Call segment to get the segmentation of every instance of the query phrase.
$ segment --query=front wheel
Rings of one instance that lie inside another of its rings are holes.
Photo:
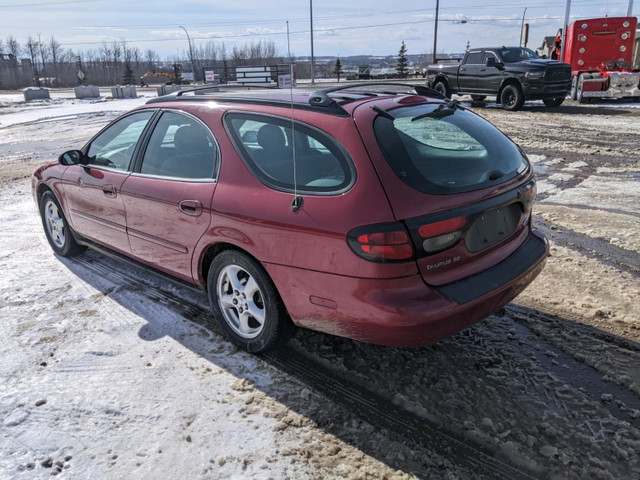
[[[77,243],[73,235],[62,210],[54,194],[50,191],[46,191],[41,197],[39,202],[41,218],[47,239],[51,247],[55,253],[64,257],[69,257],[82,252],[85,248]]]
[[[560,105],[564,102],[565,98],[566,97],[555,97],[557,98],[543,99],[543,102],[546,106],[551,107],[555,107]]]
[[[209,269],[207,286],[211,310],[218,323],[232,343],[251,353],[261,353],[287,341],[293,332],[293,327],[280,296],[265,270],[252,258],[242,252],[227,250],[216,256]]]
[[[503,109],[511,111],[515,111],[520,109],[524,103],[524,95],[521,90],[519,86],[512,84],[504,87],[500,95],[500,99]]]

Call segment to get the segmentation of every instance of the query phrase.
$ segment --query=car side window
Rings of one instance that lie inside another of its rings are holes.
[[[145,111],[131,114],[119,120],[111,125],[97,136],[91,143],[87,152],[90,166],[103,166],[119,170],[128,171],[135,148],[147,124],[153,115],[155,111]]]
[[[150,139],[143,158],[140,173],[184,179],[212,179],[214,173],[218,155],[218,149],[211,133],[199,121],[192,117],[174,112],[164,112],[155,127]]]
[[[465,63],[468,64],[472,65],[482,64],[483,52],[471,52],[470,54],[469,52],[467,59]]]
[[[336,142],[323,132],[307,125],[296,122],[293,129],[291,119],[240,113],[230,113],[225,116],[225,122],[238,152],[252,173],[263,183],[272,188],[283,191],[296,191],[309,193],[330,194],[341,192],[350,187],[355,176],[355,171],[347,154]],[[294,149],[295,151],[295,180],[294,177]]]

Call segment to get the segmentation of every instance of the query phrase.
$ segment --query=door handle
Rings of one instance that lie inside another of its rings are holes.
[[[106,185],[102,187],[102,188],[104,195],[110,198],[114,198],[117,197],[117,193],[116,188],[112,185]]]
[[[179,205],[180,210],[184,213],[191,216],[197,216],[201,215],[203,210],[202,203],[197,200],[182,200]]]
[[[478,71],[482,72],[486,71],[486,69],[481,69]]]

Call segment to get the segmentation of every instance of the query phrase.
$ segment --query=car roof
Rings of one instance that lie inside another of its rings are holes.
[[[205,86],[188,90],[181,90],[174,93],[149,100],[146,104],[153,104],[173,102],[201,102],[210,101],[261,105],[284,106],[340,116],[349,116],[357,104],[377,98],[387,98],[391,96],[397,96],[416,95],[438,99],[445,99],[440,93],[423,85],[392,82],[368,82],[357,83],[315,90],[297,89],[285,90],[281,89],[235,90],[218,91],[218,87]]]

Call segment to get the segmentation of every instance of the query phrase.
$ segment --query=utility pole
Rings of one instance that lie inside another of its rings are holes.
[[[185,32],[187,36],[189,46],[190,58],[191,65],[194,78],[194,84],[197,79],[196,75],[196,71],[193,56],[193,54],[191,41],[188,33],[185,27],[181,26],[180,26]]]
[[[310,19],[311,41],[311,85],[315,84],[315,67],[314,54],[313,31],[313,13],[312,0],[310,0]]]
[[[437,47],[437,40],[438,28],[439,6],[439,0],[436,0],[435,26],[434,31],[434,36],[433,57],[433,64],[437,64],[437,53],[436,55]]]

